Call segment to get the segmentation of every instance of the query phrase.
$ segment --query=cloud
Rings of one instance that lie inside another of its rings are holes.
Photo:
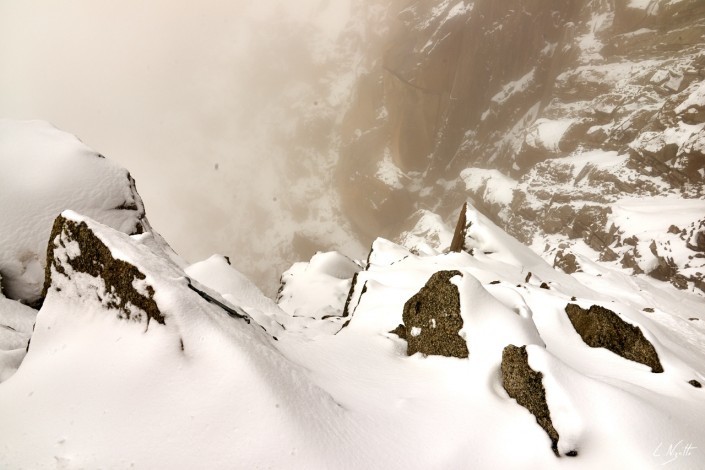
[[[334,47],[349,18],[349,0],[328,0],[188,1],[84,0],[57,2],[50,0],[25,0],[0,3],[0,117],[47,119],[129,169],[135,177],[152,222],[177,251],[192,262],[218,252],[231,255],[235,263],[271,291],[285,256],[272,253],[273,245],[285,243],[306,224],[297,213],[319,210],[308,218],[330,217],[329,224],[336,225],[335,207],[307,203],[311,208],[294,207],[308,195],[325,199],[329,177],[310,173],[335,158],[329,132],[342,111],[341,93],[333,94],[336,78],[344,67]],[[312,187],[311,181],[319,181],[320,188]],[[269,252],[272,260],[261,259]]]

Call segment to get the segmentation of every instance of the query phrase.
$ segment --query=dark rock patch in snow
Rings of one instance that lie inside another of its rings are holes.
[[[463,325],[463,321],[460,314],[460,300],[458,288],[449,281],[455,276],[461,276],[460,271],[440,271],[433,274],[419,292],[413,296],[405,303],[403,311],[404,333],[400,334],[395,331],[401,338],[404,334],[408,342],[407,355],[412,355],[418,352],[428,355],[438,355],[450,357],[467,358],[469,353],[466,341],[458,334]]]
[[[696,388],[702,388],[702,384],[698,381],[694,379],[687,382],[691,385]]]
[[[352,278],[351,285],[348,295],[346,299],[342,315],[343,317],[347,317],[351,314],[349,310],[351,301],[353,297],[355,290],[359,273],[355,273]]]
[[[464,249],[465,239],[467,232],[467,224],[466,217],[467,205],[467,201],[461,209],[457,224],[455,229],[453,238],[450,247],[450,252],[459,252]]]
[[[574,254],[563,249],[560,249],[556,254],[553,265],[556,268],[561,270],[567,274],[572,274],[576,272],[582,272],[582,269],[575,255]]]
[[[539,426],[545,430],[551,441],[551,448],[556,456],[560,456],[557,445],[559,439],[559,435],[552,423],[544,389],[542,382],[543,374],[534,370],[529,366],[526,346],[518,347],[513,345],[509,345],[504,348],[502,355],[501,369],[503,385],[509,396],[535,416]]]
[[[404,325],[400,323],[394,330],[390,331],[391,334],[395,334],[396,335],[400,338],[404,340],[407,340],[406,329]]]
[[[110,250],[92,231],[85,222],[77,223],[60,215],[56,218],[52,229],[48,246],[43,297],[45,297],[53,282],[52,272],[71,278],[71,273],[84,273],[103,280],[105,286],[104,299],[98,292],[99,300],[109,308],[118,310],[118,318],[140,322],[154,320],[161,324],[165,324],[165,319],[153,298],[155,289],[146,284],[143,293],[137,291],[133,283],[137,281],[143,281],[146,277],[138,268],[127,262],[114,258]],[[69,242],[77,242],[80,253],[69,254],[65,260],[55,256],[55,250],[66,247]]]
[[[594,348],[604,348],[626,359],[649,366],[653,373],[662,373],[663,369],[656,351],[653,346],[644,336],[639,328],[626,322],[611,310],[594,304],[587,311],[575,304],[568,304],[565,309],[568,316],[575,329],[587,345]]]

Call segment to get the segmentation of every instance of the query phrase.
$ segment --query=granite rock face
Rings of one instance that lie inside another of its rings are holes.
[[[668,254],[686,247],[685,235],[662,233],[634,233],[624,220],[617,218],[614,208],[630,198],[664,198],[691,203],[702,199],[705,180],[705,117],[705,4],[696,0],[642,2],[586,0],[571,2],[523,2],[520,9],[512,1],[483,0],[459,2],[440,0],[432,2],[391,2],[379,28],[387,34],[373,38],[386,46],[367,62],[367,71],[358,81],[355,97],[344,121],[338,177],[344,210],[362,238],[408,229],[408,218],[419,209],[431,210],[448,220],[469,195],[475,207],[525,244],[550,238],[545,256],[556,256],[557,242],[566,244],[561,258],[571,254],[571,246],[584,242],[595,252],[592,259],[607,262],[626,259],[636,274],[641,272],[682,289],[703,289],[704,260]],[[625,245],[624,240],[636,235],[636,245]]]

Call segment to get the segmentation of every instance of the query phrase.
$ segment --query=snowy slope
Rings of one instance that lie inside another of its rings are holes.
[[[657,468],[668,459],[666,448],[679,442],[705,449],[700,423],[705,417],[701,390],[688,381],[705,382],[702,301],[683,292],[677,297],[620,273],[599,268],[572,275],[558,272],[470,207],[466,213],[465,251],[416,254],[387,240],[377,239],[364,268],[336,253],[320,254],[290,271],[279,298],[283,310],[217,255],[183,270],[143,234],[129,236],[71,211],[61,214],[50,241],[51,281],[26,357],[16,374],[0,385],[0,467],[5,468],[274,468],[436,468]],[[469,351],[467,359],[407,353],[407,342],[390,331],[402,323],[405,304],[438,270],[457,270],[450,282],[458,289],[463,326],[459,332]],[[584,307],[602,305],[639,329],[653,346],[664,369],[662,374],[604,349],[587,346],[573,327],[564,309],[571,303]],[[546,402],[559,437],[555,456],[549,438],[531,414],[508,395],[503,385],[502,353],[509,344],[526,346],[529,368],[542,373]],[[700,456],[682,454],[673,462],[674,468],[692,468]],[[340,296],[342,282],[351,285],[349,298]],[[248,319],[230,316],[226,310],[247,314]],[[436,234],[449,231],[448,227],[437,226]],[[120,283],[110,273],[121,272]]]

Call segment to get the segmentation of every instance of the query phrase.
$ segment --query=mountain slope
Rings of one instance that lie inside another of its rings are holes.
[[[705,84],[705,6],[693,0],[636,2],[628,1],[524,2],[519,9],[513,1],[401,2],[388,6],[396,25],[386,38],[386,54],[377,56],[365,77],[359,81],[355,98],[346,118],[338,176],[345,210],[362,237],[392,236],[415,223],[414,211],[428,208],[450,222],[466,197],[471,197],[476,207],[521,241],[534,246],[553,262],[557,253],[620,265],[633,274],[645,274],[685,290],[703,292],[703,253],[695,241],[703,237],[703,186],[705,175],[703,91]],[[671,213],[656,230],[643,230],[623,217],[624,211],[644,213],[632,205],[633,198],[654,200],[654,214],[666,210]],[[371,101],[377,108],[364,113]]]

